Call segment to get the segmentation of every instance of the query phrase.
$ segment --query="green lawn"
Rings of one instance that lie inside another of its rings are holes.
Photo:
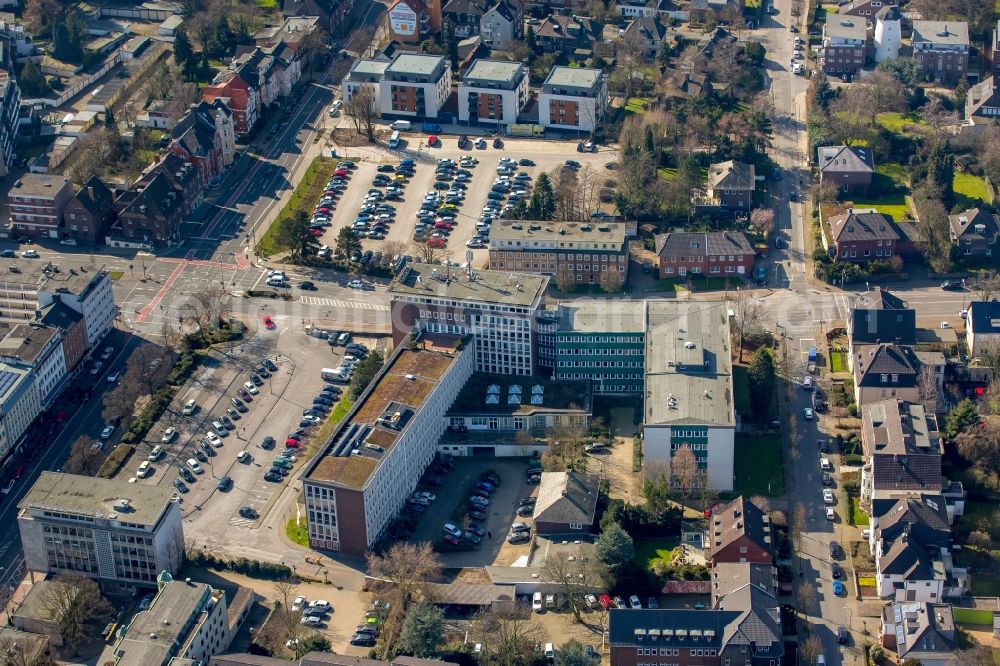
[[[977,625],[987,625],[992,626],[993,622],[993,611],[984,609],[963,608],[955,607],[953,610],[954,619],[958,623]]]
[[[831,352],[830,357],[832,372],[848,372],[848,359],[847,352]]]
[[[981,524],[989,526],[990,536],[996,540],[1000,540],[1000,510],[995,503],[990,503],[966,499],[964,514],[958,526],[966,525],[970,530]]]
[[[785,493],[782,457],[782,440],[780,434],[775,434],[753,437],[737,434],[735,440],[734,466],[735,470],[735,493],[747,497],[755,495],[781,496]]]
[[[663,560],[668,563],[672,561],[673,557],[673,551],[680,546],[679,538],[661,538],[659,539],[636,539],[634,543],[635,547],[635,552],[634,561],[640,566],[651,571],[655,562],[659,560]]]
[[[657,173],[658,177],[662,178],[670,182],[674,181],[676,178],[678,170],[675,168],[661,167],[657,169]]]
[[[297,544],[305,547],[309,547],[308,530],[306,518],[295,519],[291,518],[286,525],[286,534],[291,541]]]
[[[926,123],[916,114],[909,113],[907,114],[891,112],[879,114],[876,118],[877,123],[889,131],[896,134],[907,134],[906,127],[912,125],[925,125]]]
[[[318,200],[325,186],[326,182],[337,163],[337,159],[326,157],[316,157],[290,197],[289,201],[261,238],[256,248],[258,253],[265,256],[270,256],[285,250],[290,249],[279,241],[279,231],[283,221],[290,219],[300,210],[309,214]]]
[[[865,511],[861,508],[859,498],[854,496],[849,496],[849,503],[851,523],[856,526],[869,526],[869,517]]]
[[[971,581],[971,592],[973,596],[984,596],[995,597],[1000,596],[1000,579],[993,577],[987,577],[980,574],[979,575],[973,574]]]
[[[885,177],[891,180],[896,184],[904,187],[908,187],[909,173],[907,167],[899,163],[887,163],[876,166],[876,173]]]
[[[257,6],[264,9],[274,9],[278,7],[278,0],[256,0]]]
[[[891,216],[894,221],[899,222],[904,220],[906,215],[910,211],[902,193],[897,193],[874,198],[867,199],[859,197],[853,197],[854,208],[874,208],[879,212]]]
[[[652,101],[648,99],[639,97],[631,97],[626,103],[624,109],[626,113],[631,114],[644,112]]]
[[[989,201],[989,194],[986,182],[981,178],[971,174],[955,172],[953,182],[953,188],[956,195],[957,203],[963,206],[974,207],[988,205]]]

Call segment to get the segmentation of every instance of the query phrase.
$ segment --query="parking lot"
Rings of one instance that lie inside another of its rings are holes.
[[[457,458],[453,460],[455,467],[446,476],[441,487],[425,487],[438,497],[420,517],[412,541],[428,541],[441,544],[442,538],[442,526],[448,522],[464,529],[471,521],[466,518],[467,500],[477,479],[486,471],[493,471],[500,479],[500,485],[491,496],[489,505],[483,512],[487,519],[479,523],[487,532],[478,546],[466,545],[466,549],[439,553],[445,567],[479,567],[495,564],[508,564],[528,554],[529,544],[512,545],[504,541],[513,522],[532,524],[532,518],[516,516],[519,498],[537,493],[538,485],[528,485],[525,479],[526,462],[520,459],[491,459]]]
[[[459,264],[466,262],[467,250],[472,252],[472,265],[481,267],[488,263],[487,247],[467,248],[468,242],[478,234],[488,235],[488,227],[476,229],[497,176],[497,168],[501,159],[513,161],[514,169],[509,175],[511,181],[520,172],[529,177],[521,181],[528,194],[539,173],[556,171],[569,160],[592,167],[601,179],[607,174],[603,163],[615,160],[611,153],[577,153],[574,143],[507,139],[502,149],[493,149],[488,142],[483,148],[458,149],[456,136],[442,137],[434,147],[427,147],[419,135],[411,135],[399,150],[392,151],[374,148],[364,152],[372,158],[357,162],[330,213],[330,222],[320,238],[321,243],[334,248],[340,230],[355,223],[370,189],[386,192],[386,187],[372,184],[377,175],[391,180],[396,174],[387,167],[397,168],[402,160],[412,161],[413,165],[401,187],[401,199],[376,201],[393,207],[392,211],[385,210],[392,218],[381,231],[385,238],[364,238],[361,243],[366,251],[383,252],[383,263],[392,259],[389,255],[413,244],[418,211],[425,205],[424,195],[439,193],[444,204],[448,189],[435,189],[436,181],[463,190],[464,200],[455,202],[453,229],[449,230],[430,228],[425,238],[432,238],[435,232],[446,243],[441,252],[445,257]],[[451,178],[439,178],[439,160],[452,160],[456,164]],[[501,209],[516,187],[512,187],[498,203]],[[461,163],[463,156],[477,161],[474,165]],[[468,171],[468,177],[460,176],[461,170]],[[363,233],[365,229],[360,226],[355,229]]]

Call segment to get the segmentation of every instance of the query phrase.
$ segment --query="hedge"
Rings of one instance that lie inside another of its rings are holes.
[[[96,476],[100,478],[112,478],[121,470],[128,461],[135,450],[135,446],[124,442],[124,436],[123,441],[113,449],[109,456],[105,460],[98,471]]]
[[[188,563],[197,566],[231,571],[252,577],[273,580],[280,580],[292,577],[293,573],[291,568],[283,564],[277,564],[244,558],[226,559],[202,550],[196,550],[186,553],[186,559]]]

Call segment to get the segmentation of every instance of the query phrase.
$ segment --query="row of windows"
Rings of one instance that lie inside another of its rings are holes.
[[[704,451],[708,451],[708,445],[707,441],[683,442],[671,441],[671,451],[675,451],[681,449],[690,449],[695,452]]]
[[[733,262],[737,260],[737,256],[733,255],[728,255],[728,259],[725,255],[714,256],[716,255],[708,255],[708,262],[725,261]],[[689,256],[686,261],[695,262],[704,261],[704,256]],[[678,263],[678,259],[683,263],[685,259],[684,257],[670,256],[670,263]],[[742,260],[742,255],[740,255],[740,260]]]
[[[688,270],[694,274],[702,274],[702,269],[698,266],[686,267],[682,266],[677,269],[677,274],[684,275]],[[664,275],[674,275],[674,267],[668,266],[664,268]],[[737,272],[735,267],[731,265],[725,266],[725,272],[730,274]],[[712,266],[710,272],[714,274],[721,272],[719,266]]]
[[[587,368],[591,367],[596,368],[644,368],[644,362],[619,362],[597,361],[570,361],[560,360],[557,365],[561,368]]]
[[[635,652],[639,656],[680,656],[680,648],[637,647]],[[689,656],[708,657],[713,657],[718,656],[716,649],[689,649]]]
[[[559,373],[559,378],[564,379],[595,379],[622,380],[633,379],[637,380],[642,379],[643,374],[622,374],[624,373],[608,374],[580,373]],[[630,389],[626,387],[616,387],[616,390],[625,391]],[[611,388],[605,387],[605,390],[612,390]]]
[[[597,349],[577,348],[560,349],[560,355],[576,355],[597,356],[601,355],[626,356],[644,355],[644,350],[636,348],[616,348],[612,349],[602,348]]]
[[[842,250],[841,255],[842,258],[855,258],[858,256],[856,250]],[[892,250],[890,249],[883,250],[875,250],[875,257],[887,257],[892,256]],[[864,250],[862,256],[866,257],[871,256],[871,250]]]
[[[521,259],[527,251],[529,256],[537,256],[549,260],[590,261],[613,261],[625,260],[625,256],[602,254],[603,255],[580,253],[574,254],[547,252],[549,253],[538,253],[532,252],[526,249],[524,252],[505,251],[491,252],[491,254],[500,258]],[[599,248],[594,249],[608,249],[617,251],[619,249],[606,243],[601,243]],[[510,244],[516,247],[520,247],[521,241],[509,241]],[[560,242],[560,247],[567,247],[566,242]],[[538,241],[534,241],[534,247],[539,247]]]

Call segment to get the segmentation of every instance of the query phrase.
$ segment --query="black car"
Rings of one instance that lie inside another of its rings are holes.
[[[519,506],[534,506],[536,502],[536,497],[524,497],[519,500]]]
[[[830,553],[832,558],[837,558],[839,553],[839,545],[837,541],[830,541]]]
[[[527,517],[533,515],[534,511],[534,505],[525,505],[519,507],[517,511],[517,515],[523,517]]]
[[[267,450],[273,449],[275,447],[276,441],[272,436],[266,436],[263,440],[261,444],[262,449]]]
[[[833,562],[831,566],[831,574],[833,579],[841,579],[841,568],[837,562]]]
[[[532,159],[524,158],[523,158],[518,161],[518,165],[523,166],[534,166],[535,164]]]
[[[838,639],[838,644],[847,644],[849,639],[849,635],[847,629],[843,626],[839,626],[837,631]]]
[[[486,520],[486,515],[482,512],[476,509],[469,508],[467,515],[470,519],[482,522]]]
[[[334,404],[334,401],[327,397],[323,396],[318,396],[313,399],[313,405],[321,405],[328,408]]]
[[[272,374],[264,367],[262,366],[256,369],[256,373],[260,376],[265,378],[269,378]]]
[[[317,289],[313,282],[309,281],[303,281],[297,286],[302,290],[312,291]]]
[[[264,480],[268,482],[279,482],[282,480],[282,476],[274,471],[273,467],[272,470],[267,472],[264,476]]]
[[[262,386],[263,382],[260,376],[253,372],[251,372],[248,376],[251,382],[256,386]]]
[[[244,518],[254,519],[258,517],[258,511],[252,507],[248,506],[244,506],[239,509],[239,515]]]
[[[369,647],[376,645],[376,637],[369,634],[356,633],[350,638],[350,645]]]
[[[941,284],[941,289],[948,291],[959,291],[963,290],[964,286],[961,281],[955,281],[947,280]]]
[[[823,473],[822,482],[823,486],[831,486],[833,482],[832,476],[827,473]]]
[[[269,359],[266,358],[261,360],[261,365],[268,369],[269,371],[274,372],[278,370],[276,364]]]
[[[238,398],[233,397],[235,398],[231,398],[231,402],[234,406],[239,412],[244,413],[248,411],[248,409],[244,402]]]

